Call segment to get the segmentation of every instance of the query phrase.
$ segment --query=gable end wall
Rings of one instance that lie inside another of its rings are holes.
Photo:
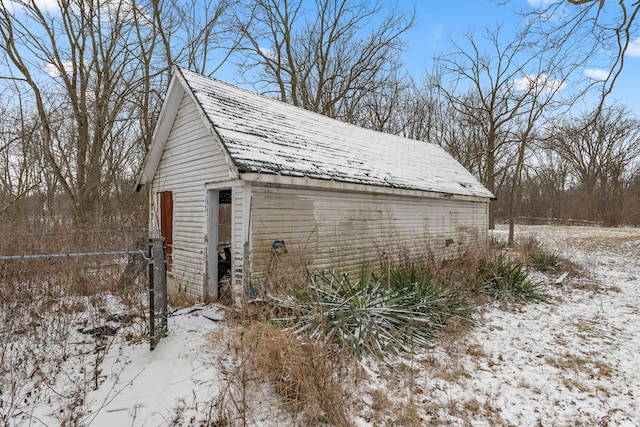
[[[158,230],[158,208],[154,193],[165,191],[173,191],[173,259],[172,270],[169,274],[170,279],[193,297],[199,299],[204,296],[205,265],[206,255],[206,185],[211,183],[230,182],[230,169],[221,150],[202,120],[189,96],[185,94],[182,99],[181,104],[170,133],[151,187],[152,191],[150,218],[150,229]],[[234,211],[242,212],[242,184],[237,182],[233,187]],[[233,239],[242,235],[240,222],[234,221]],[[232,245],[236,247],[242,246],[234,241]],[[234,219],[243,216],[234,214]]]

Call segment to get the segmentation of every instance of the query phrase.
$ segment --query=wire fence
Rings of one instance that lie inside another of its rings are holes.
[[[107,294],[116,297],[126,306],[133,304],[138,307],[124,307],[129,311],[141,309],[142,302],[133,295],[149,292],[145,304],[149,312],[149,335],[152,349],[156,347],[158,340],[167,333],[166,251],[162,239],[150,238],[147,229],[131,229],[113,230],[81,230],[59,229],[30,233],[0,233],[0,280],[4,286],[0,290],[0,307],[5,314],[10,311],[12,302],[22,301],[21,305],[31,300],[26,295],[74,295],[88,297]],[[32,301],[32,307],[41,307],[41,301]]]

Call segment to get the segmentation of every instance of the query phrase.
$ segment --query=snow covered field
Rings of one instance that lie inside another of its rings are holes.
[[[404,425],[465,425],[562,426],[571,425],[640,426],[640,297],[640,229],[536,226],[522,226],[516,230],[519,235],[534,235],[548,247],[585,268],[582,277],[569,276],[560,286],[553,283],[560,273],[533,276],[545,282],[546,302],[523,305],[500,306],[497,302],[483,308],[476,328],[469,333],[447,334],[429,350],[411,356],[393,357],[382,362],[366,359],[360,363],[357,374],[345,374],[351,417],[355,426]],[[88,391],[79,424],[101,426],[215,425],[223,396],[227,396],[226,407],[238,406],[239,400],[230,393],[228,387],[242,356],[231,340],[234,323],[222,318],[229,315],[223,307],[214,305],[181,310],[169,319],[169,334],[152,353],[147,343],[133,344],[116,335],[101,365],[102,382],[98,390]],[[263,380],[251,387],[245,417],[227,418],[228,425],[280,426],[293,423],[278,405],[278,399]],[[21,417],[23,425],[58,425],[58,420],[49,412],[52,404],[34,410],[35,418]],[[494,231],[494,238],[506,238],[506,229]]]
[[[640,229],[609,229],[578,227],[522,226],[516,232],[533,235],[563,256],[583,266],[588,279],[569,279],[561,286],[556,286],[547,279],[546,291],[551,296],[547,302],[522,306],[504,310],[495,305],[487,308],[478,327],[470,334],[453,343],[443,343],[432,350],[415,358],[420,371],[415,380],[413,399],[426,404],[419,411],[427,423],[461,425],[563,426],[569,425],[640,426],[640,262]],[[506,231],[496,230],[496,237],[506,235]]]

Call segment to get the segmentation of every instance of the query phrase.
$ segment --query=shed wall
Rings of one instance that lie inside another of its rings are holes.
[[[253,184],[252,196],[251,238],[252,250],[252,282],[264,281],[274,267],[274,261],[270,249],[274,239],[284,239],[289,253],[277,257],[277,265],[303,262],[315,269],[339,268],[343,271],[357,271],[364,263],[379,262],[382,256],[399,257],[408,256],[417,257],[434,255],[439,258],[456,254],[472,245],[486,245],[488,223],[487,218],[487,201],[459,200],[448,198],[409,197],[396,195],[332,191],[318,189],[260,186]]]
[[[163,191],[173,191],[173,263],[170,277],[193,297],[202,299],[204,292],[207,224],[206,187],[207,183],[230,182],[230,168],[225,159],[224,154],[201,118],[189,96],[185,94],[183,98],[165,147],[151,187],[152,194],[150,229],[158,229],[159,208],[154,194]],[[233,190],[233,210],[242,212],[242,183],[235,183]],[[234,238],[242,233],[236,229],[243,226],[236,221],[232,223]],[[232,247],[238,247],[236,243],[232,241]]]

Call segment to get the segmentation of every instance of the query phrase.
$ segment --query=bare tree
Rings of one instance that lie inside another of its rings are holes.
[[[34,139],[35,119],[24,116],[22,111],[17,108],[10,108],[4,101],[0,106],[0,110],[2,118],[0,122],[0,214],[5,214],[32,190],[40,184],[39,171],[37,165],[32,163],[30,142]],[[24,218],[24,206],[20,206],[17,210],[19,219]]]
[[[59,0],[49,6],[36,0],[14,0],[0,3],[0,48],[4,62],[0,81],[15,85],[23,100],[20,107],[26,111],[35,111],[37,116],[39,145],[45,163],[69,201],[76,222],[86,224],[98,221],[104,216],[117,181],[124,176],[133,178],[149,143],[156,116],[173,64],[184,64],[201,71],[217,68],[211,54],[213,49],[227,44],[230,39],[218,28],[229,1],[199,0],[198,6],[160,0],[139,1],[117,0]],[[195,16],[195,8],[202,13]]]
[[[547,37],[550,42],[558,46],[563,45],[565,51],[574,55],[586,55],[595,57],[594,53],[599,51],[600,68],[606,70],[605,75],[597,78],[601,79],[600,86],[600,99],[597,111],[598,115],[604,107],[606,99],[613,89],[624,68],[626,55],[633,40],[637,35],[638,14],[640,13],[640,2],[592,0],[556,0],[545,7],[528,13],[528,18],[536,20],[540,26],[539,31]]]
[[[37,2],[21,2],[16,9],[10,11],[7,3],[3,3],[0,25],[3,49],[17,76],[14,81],[23,82],[33,95],[33,107],[37,110],[41,128],[42,146],[45,159],[72,203],[75,218],[83,224],[100,214],[101,203],[104,199],[104,188],[110,185],[103,173],[107,153],[121,153],[124,143],[126,104],[134,89],[133,83],[141,78],[133,61],[133,53],[119,44],[135,31],[135,26],[127,22],[128,9],[122,4],[109,3],[104,5],[82,1],[76,2],[61,0],[56,11],[44,11]]]
[[[448,103],[465,126],[477,129],[480,134],[478,147],[473,148],[475,153],[482,153],[483,172],[481,176],[487,188],[495,194],[501,192],[510,198],[507,208],[510,225],[509,243],[513,243],[513,223],[515,215],[516,200],[520,187],[520,179],[525,166],[527,149],[534,139],[535,132],[549,114],[558,114],[569,108],[582,91],[562,92],[569,78],[573,76],[586,58],[577,59],[535,32],[529,22],[511,41],[503,42],[500,37],[501,27],[484,33],[490,47],[488,51],[482,50],[473,35],[466,36],[466,46],[455,45],[456,50],[452,54],[439,58],[441,68],[437,86],[444,99]],[[501,176],[511,184],[507,192],[495,182]],[[495,217],[493,204],[490,208],[490,227],[493,228]]]
[[[501,155],[502,149],[513,140],[513,126],[516,118],[522,114],[520,107],[524,102],[525,98],[514,93],[514,81],[527,75],[527,65],[530,60],[525,54],[530,48],[524,37],[518,37],[514,40],[505,44],[500,40],[500,28],[493,32],[487,31],[484,37],[492,49],[490,53],[483,51],[471,33],[466,36],[467,47],[454,43],[454,50],[451,54],[438,58],[441,67],[437,86],[444,98],[455,111],[471,125],[478,128],[482,133],[483,144],[484,184],[491,192],[496,193],[496,158]],[[494,227],[494,208],[491,204],[489,216],[490,228]]]
[[[569,177],[569,166],[557,152],[548,149],[539,141],[535,141],[530,160],[531,166],[523,171],[523,183],[522,187],[523,197],[527,204],[526,210],[534,217],[543,218],[567,218],[568,211],[566,201],[567,197],[566,193]]]
[[[612,225],[619,223],[624,207],[625,190],[634,180],[638,172],[636,161],[640,155],[640,121],[625,107],[616,105],[603,108],[600,114],[597,106],[593,112],[571,120],[567,120],[555,126],[546,141],[547,148],[555,151],[567,164],[571,173],[573,187],[580,191],[585,220],[603,220]]]
[[[357,103],[349,103],[349,110],[345,112],[346,120],[359,126],[396,135],[403,135],[411,115],[407,108],[412,98],[412,91],[414,87],[408,75],[392,74],[374,91],[365,91]]]
[[[318,113],[348,121],[358,121],[357,110],[353,105],[358,105],[367,94],[372,94],[385,87],[385,82],[394,76],[400,66],[399,55],[403,48],[402,36],[413,24],[413,16],[394,9],[378,24],[372,23],[385,9],[381,1],[372,2],[360,0],[318,0],[314,3],[297,0],[256,0],[246,5],[250,15],[239,16],[237,27],[245,38],[241,52],[240,68],[246,80],[252,83],[262,92],[274,95],[279,99]]]

